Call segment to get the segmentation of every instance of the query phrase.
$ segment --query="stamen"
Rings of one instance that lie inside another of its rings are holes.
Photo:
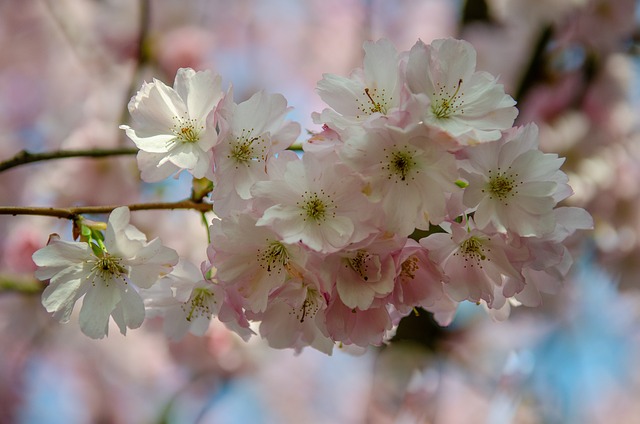
[[[356,100],[359,103],[358,108],[362,113],[366,115],[370,115],[376,113],[386,114],[388,102],[392,102],[393,97],[386,98],[386,91],[383,87],[379,93],[377,89],[371,89],[367,87],[363,92],[368,99],[368,102],[363,102],[361,98]],[[356,118],[360,119],[361,115],[356,115]]]
[[[217,303],[213,294],[210,290],[204,287],[199,287],[194,289],[189,300],[182,305],[183,311],[187,312],[186,320],[190,322],[195,318],[198,318],[204,316],[208,319],[211,319],[212,312],[210,304],[213,303],[213,304]]]
[[[255,143],[261,139],[261,136],[255,136],[249,139],[249,134],[253,133],[253,128],[249,130],[243,129],[241,133],[232,144],[231,151],[227,158],[232,159],[238,164],[246,164],[252,161],[264,161],[265,159],[266,148],[265,143]]]
[[[262,263],[263,269],[266,262],[266,268],[269,273],[274,269],[277,269],[277,273],[280,273],[282,268],[287,268],[289,260],[289,255],[286,247],[280,241],[272,241],[264,252],[258,251],[259,259]]]
[[[440,119],[445,119],[458,109],[463,113],[462,106],[463,102],[462,98],[463,92],[459,97],[458,94],[460,91],[463,80],[459,79],[455,92],[447,98],[440,97],[444,94],[444,88],[441,87],[438,94],[434,93],[432,94],[437,99],[432,106],[432,111],[435,116]],[[455,103],[459,101],[459,105]]]
[[[483,252],[484,251],[482,241],[476,237],[472,236],[461,243],[460,250],[463,255],[481,259],[482,260],[487,259]]]
[[[97,275],[100,275],[101,280],[105,282],[108,286],[108,282],[118,278],[122,278],[126,282],[123,276],[127,276],[127,270],[120,263],[123,259],[112,256],[105,251],[101,257],[97,257],[92,268],[90,273],[85,277],[88,279],[92,277],[92,284],[95,285],[95,280]]]
[[[472,236],[460,243],[460,247],[459,251],[454,253],[454,256],[462,255],[464,259],[463,267],[466,268],[469,266],[473,268],[476,267],[483,269],[482,261],[491,261],[491,259],[486,256],[485,250],[491,250],[487,247],[485,247],[484,242],[480,237]]]
[[[503,172],[499,169],[495,174],[490,169],[488,173],[489,180],[482,192],[488,191],[491,199],[495,197],[507,204],[506,200],[510,197],[514,197],[518,192],[518,187],[520,184],[518,181],[519,174],[511,174]]]
[[[389,174],[388,179],[394,178],[396,182],[401,181],[405,182],[409,179],[413,180],[415,177],[410,175],[413,173],[419,173],[419,171],[416,167],[417,163],[414,158],[417,153],[405,150],[406,151],[394,151],[386,155],[386,160],[381,162],[383,170],[386,170]]]
[[[197,127],[197,119],[188,118],[186,111],[183,118],[175,116],[172,118],[175,122],[171,130],[176,137],[167,142],[167,147],[170,148],[179,143],[197,143],[200,139],[200,133],[204,130],[204,126]]]
[[[324,221],[330,216],[335,217],[334,207],[334,203],[330,196],[327,196],[324,190],[320,190],[319,194],[314,192],[313,193],[305,192],[302,197],[302,200],[295,203],[301,209],[300,214],[305,221],[309,218],[315,221],[319,224]]]
[[[386,112],[383,112],[383,108],[380,102],[376,102],[371,96],[369,88],[365,88],[365,91],[364,89],[366,95],[369,99],[372,105],[371,109],[370,107],[371,113],[376,113],[376,112],[385,114],[384,113]]]
[[[411,256],[405,260],[401,265],[401,270],[400,277],[404,280],[412,279],[411,280],[415,279],[416,272],[419,270],[418,258],[415,256]]]
[[[300,323],[304,323],[307,318],[314,318],[320,308],[320,304],[318,300],[319,294],[317,290],[307,286],[307,291],[305,299],[299,308],[294,308],[293,312]]]
[[[347,266],[354,270],[364,281],[368,281],[369,278],[367,274],[368,268],[368,263],[372,256],[372,255],[367,252],[363,250],[358,250],[355,256],[351,258],[347,258]]]

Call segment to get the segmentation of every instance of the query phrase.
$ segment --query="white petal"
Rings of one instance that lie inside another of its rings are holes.
[[[121,302],[118,304],[113,312],[113,317],[122,334],[126,334],[126,329],[129,328],[134,329],[140,327],[140,326],[144,320],[145,312],[143,301],[139,294],[131,286],[120,287]]]
[[[219,102],[222,97],[221,82],[221,77],[208,70],[196,72],[192,69],[185,68],[181,68],[177,71],[174,83],[174,89],[187,105],[187,109],[191,118],[204,121],[204,120]]]
[[[40,267],[65,267],[81,263],[92,256],[90,248],[88,244],[83,242],[70,242],[61,240],[57,240],[35,252],[32,256],[34,263]]]
[[[162,162],[166,155],[161,153],[148,153],[143,151],[139,151],[137,157],[138,166],[141,171],[141,177],[144,182],[156,182],[161,181],[172,175],[180,170],[180,168],[170,162],[166,161]]]
[[[95,284],[87,293],[83,300],[83,304],[79,316],[80,326],[83,333],[92,338],[97,339],[102,338],[108,334],[108,325],[109,317],[112,312],[121,298],[119,290],[115,282],[110,281],[108,286],[100,279],[96,279]]]
[[[84,274],[79,273],[77,269],[69,268],[57,274],[55,279],[44,290],[42,296],[42,303],[47,311],[56,313],[57,318],[63,322],[67,322],[75,304],[75,303],[82,294],[82,284],[84,280]]]
[[[107,228],[105,232],[105,245],[111,254],[120,258],[130,258],[135,256],[142,247],[146,236],[130,224],[130,212],[126,205],[113,210],[109,217]]]

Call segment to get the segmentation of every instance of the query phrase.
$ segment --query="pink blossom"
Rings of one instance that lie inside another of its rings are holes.
[[[401,246],[403,239],[384,234],[371,241],[351,245],[340,251],[327,256],[321,263],[322,268],[330,275],[331,286],[335,283],[336,293],[347,307],[365,310],[369,308],[376,298],[383,298],[393,290],[396,271],[396,267],[393,255]]]
[[[378,345],[382,344],[386,334],[392,327],[391,317],[384,304],[379,304],[364,310],[348,307],[342,303],[339,297],[335,295],[326,311],[326,322],[327,330],[333,340],[341,342],[347,345],[354,344],[358,346]]]
[[[309,346],[331,355],[334,343],[327,335],[324,322],[324,309],[326,309],[326,300],[318,285],[308,277],[291,280],[273,295],[265,312],[254,316],[255,319],[261,321],[259,329],[260,335],[267,340],[269,346],[276,348],[293,348],[298,351],[305,347]]]
[[[222,287],[217,284],[205,279],[199,269],[191,263],[181,261],[176,265],[171,273],[161,279],[150,288],[142,291],[141,293],[145,303],[146,317],[164,316],[164,331],[167,337],[176,340],[182,338],[187,332],[201,336],[208,330],[212,316],[218,315],[221,306],[224,299],[224,292]]]
[[[436,305],[438,301],[444,297],[443,282],[448,279],[442,272],[438,264],[429,259],[427,250],[414,240],[408,239],[402,250],[397,253],[395,258],[397,266],[394,288],[389,301],[402,315],[410,313],[417,305],[428,310]]]
[[[306,254],[303,248],[299,245],[283,243],[275,233],[267,227],[256,226],[257,218],[247,213],[239,215],[233,215],[222,220],[215,219],[211,225],[211,244],[209,248],[209,256],[212,264],[216,269],[217,278],[226,286],[233,286],[243,299],[245,308],[254,312],[262,312],[266,309],[269,296],[273,291],[284,284],[287,279],[300,275],[305,266]]]
[[[250,199],[250,187],[256,182],[268,179],[266,170],[268,158],[289,147],[296,139],[300,132],[299,124],[284,120],[290,110],[287,106],[287,101],[282,95],[259,92],[244,102],[237,104],[233,103],[231,92],[226,96],[218,111],[220,131],[220,139],[214,150],[215,173],[214,178],[215,190],[220,190],[224,185],[223,192],[235,191],[242,199]]]
[[[370,188],[369,198],[375,202],[379,202],[385,214],[384,224],[388,230],[407,237],[416,228],[428,230],[430,223],[439,224],[447,217],[447,194],[461,191],[454,183],[458,178],[455,159],[446,149],[450,139],[446,134],[438,130],[417,125],[402,129],[389,126],[370,131],[347,139],[340,155],[348,165],[364,177]]]
[[[503,85],[497,83],[496,78],[485,72],[476,72],[476,51],[467,41],[449,39],[434,40],[429,46],[419,41],[411,48],[406,68],[406,78],[408,86],[421,110],[421,119],[426,124],[436,126],[456,137],[464,145],[499,139],[501,130],[509,128],[517,115],[514,99],[504,93]]]
[[[331,74],[324,74],[322,80],[318,82],[317,90],[320,96],[332,109],[324,109],[321,114],[315,114],[314,119],[319,123],[327,124],[340,132],[357,126],[369,124],[376,120],[384,117],[389,118],[394,122],[400,119],[399,110],[402,95],[403,83],[399,71],[400,57],[395,47],[389,40],[382,39],[376,42],[365,42],[363,47],[365,52],[363,68],[359,68],[353,71],[349,78],[339,76]]]
[[[263,215],[257,222],[257,226],[269,226],[279,235],[284,243],[294,243],[301,242],[313,250],[326,253],[335,252],[348,245],[362,240],[375,231],[375,227],[369,222],[372,213],[370,203],[364,195],[364,182],[346,166],[327,157],[320,158],[306,153],[301,160],[288,160],[282,179],[257,182],[250,191],[256,197],[262,197],[271,205],[265,210]]]
[[[523,284],[524,280],[519,268],[519,263],[530,256],[526,249],[513,247],[507,244],[505,238],[497,233],[485,233],[474,227],[472,220],[467,224],[469,228],[461,224],[451,222],[451,233],[438,233],[432,234],[420,240],[420,244],[429,251],[429,258],[441,266],[447,278],[444,287],[447,294],[454,300],[459,301],[468,300],[473,302],[486,301],[490,308],[493,304],[495,287],[502,286],[505,278],[509,277]]]
[[[546,154],[538,150],[537,126],[531,124],[509,133],[501,140],[468,147],[463,151],[467,158],[463,165],[462,174],[469,182],[464,192],[463,200],[466,206],[476,209],[474,219],[478,228],[484,229],[491,225],[500,232],[505,233],[511,231],[523,236],[541,236],[552,232],[555,227],[553,209],[559,201],[571,195],[571,190],[567,183],[568,178],[559,168],[564,161],[555,154]]]

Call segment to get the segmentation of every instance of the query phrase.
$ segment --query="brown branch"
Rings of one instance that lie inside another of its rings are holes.
[[[103,149],[81,150],[62,150],[50,152],[36,153],[32,153],[25,150],[21,151],[12,158],[5,161],[0,162],[0,173],[11,168],[25,164],[47,160],[77,157],[99,158],[104,157],[122,155],[132,155],[137,153],[139,149],[131,148],[117,148],[115,149]]]
[[[82,214],[104,214],[109,213],[121,205],[110,205],[108,206],[93,206],[66,208],[38,207],[0,206],[0,215],[26,215],[47,216],[75,220]],[[150,210],[192,209],[201,212],[208,212],[212,210],[212,206],[208,203],[196,202],[190,199],[174,202],[165,202],[145,203],[126,205],[131,211]]]

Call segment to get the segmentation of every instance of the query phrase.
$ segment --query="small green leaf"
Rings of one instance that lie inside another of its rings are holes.
[[[91,231],[91,235],[92,239],[102,241],[104,241],[104,236],[102,232],[98,230],[92,229]]]
[[[98,257],[102,257],[104,252],[103,252],[102,248],[95,243],[91,242],[90,245],[92,249],[95,256]]]
[[[83,237],[90,238],[91,236],[92,230],[88,227],[85,225],[81,225],[81,234]]]

